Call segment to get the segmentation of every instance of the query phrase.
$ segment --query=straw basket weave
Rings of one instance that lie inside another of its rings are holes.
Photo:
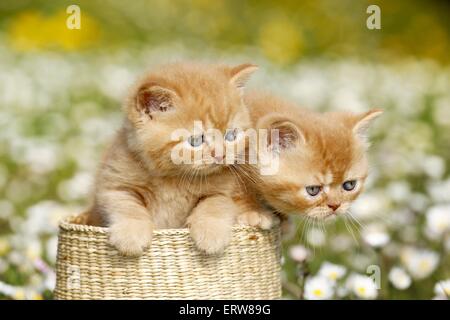
[[[121,257],[108,243],[107,238],[108,229],[73,223],[77,219],[73,217],[64,221],[60,225],[57,262],[57,281],[54,294],[56,299],[276,299],[281,297],[280,264],[280,234],[278,228],[266,231],[250,227],[234,227],[232,242],[222,255],[208,256],[201,253],[196,249],[187,229],[163,229],[155,231],[151,246],[140,258]]]

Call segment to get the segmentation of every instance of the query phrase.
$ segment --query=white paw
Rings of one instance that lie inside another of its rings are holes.
[[[274,214],[270,212],[264,211],[259,212],[255,211],[247,211],[239,214],[238,219],[238,224],[244,225],[248,225],[254,227],[258,227],[264,230],[269,230],[275,225],[279,224],[280,222],[279,218]]]
[[[230,242],[232,235],[232,231],[231,227],[225,224],[217,223],[213,223],[209,222],[211,223],[205,224],[190,223],[190,232],[193,239],[198,249],[208,254],[217,254],[223,252]]]
[[[145,248],[147,248],[151,243],[153,230],[152,225],[149,221],[135,220],[129,219],[131,220],[123,220],[110,226],[110,234],[109,238],[110,244],[116,248],[121,255],[134,257],[141,256]]]

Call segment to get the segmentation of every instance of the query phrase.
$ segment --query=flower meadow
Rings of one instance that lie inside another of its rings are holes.
[[[263,71],[255,77],[252,87],[263,86],[307,106],[320,110],[342,110],[363,111],[371,107],[381,107],[386,111],[371,132],[371,171],[366,190],[355,203],[349,215],[325,222],[309,220],[299,217],[293,219],[294,226],[284,241],[283,272],[285,298],[322,299],[359,299],[394,298],[447,299],[449,294],[450,208],[450,72],[429,61],[412,61],[388,65],[369,64],[356,60],[323,61],[319,59],[305,61],[287,70],[279,70],[261,57],[258,62]],[[143,67],[159,63],[169,49],[128,51],[105,55],[76,56],[44,53],[16,55],[5,47],[0,47],[0,191],[0,296],[9,299],[35,299],[50,298],[55,281],[54,267],[56,252],[58,221],[67,215],[81,212],[87,205],[94,172],[103,148],[120,125],[120,104],[126,89]],[[190,55],[188,51],[179,54]]]
[[[338,15],[323,14],[329,12],[330,1],[291,1],[275,6],[268,1],[242,5],[237,1],[196,1],[175,5],[169,1],[154,1],[151,10],[145,2],[109,2],[109,11],[102,1],[82,2],[83,27],[77,36],[65,29],[66,9],[59,4],[37,0],[38,10],[25,10],[18,5],[6,13],[0,12],[0,39],[0,299],[51,299],[54,286],[58,223],[64,217],[81,212],[88,206],[95,170],[105,147],[121,124],[121,104],[128,87],[139,74],[157,64],[182,59],[195,59],[233,63],[252,62],[261,66],[248,85],[252,88],[265,88],[305,106],[319,111],[338,110],[362,112],[372,108],[381,108],[385,111],[370,131],[370,175],[364,192],[354,204],[348,215],[322,221],[292,216],[291,230],[284,237],[282,263],[283,297],[289,299],[448,299],[450,295],[450,69],[448,63],[449,31],[433,17],[446,13],[435,1],[419,19],[411,19],[417,1],[399,1],[382,7],[397,13],[396,19],[411,24],[400,33],[393,29],[396,21],[387,15],[383,33],[370,40],[366,29],[354,27],[356,22],[365,21],[354,12],[366,14],[362,4],[343,0]],[[361,59],[375,47],[381,57],[390,46],[397,58]],[[338,26],[352,34],[345,46],[329,25]],[[416,32],[421,23],[426,23],[429,32]],[[2,23],[11,15],[9,24]],[[415,52],[415,57],[404,53]]]

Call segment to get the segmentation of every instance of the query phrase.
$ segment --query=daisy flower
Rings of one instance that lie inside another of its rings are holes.
[[[326,278],[333,282],[334,282],[340,279],[344,276],[346,272],[346,268],[343,266],[327,262],[324,262],[321,266],[318,272],[318,275]]]
[[[402,290],[406,289],[410,286],[412,281],[411,278],[402,267],[393,267],[390,271],[388,276],[389,280],[393,285],[396,289]]]
[[[305,247],[301,245],[295,245],[291,247],[290,246],[289,253],[290,257],[297,262],[302,262],[306,260],[310,254],[308,249]]]
[[[333,287],[331,282],[326,278],[321,276],[317,276],[312,278],[307,279],[305,283],[304,294],[305,299],[310,300],[324,300],[331,299],[333,295]]]
[[[347,285],[353,294],[354,293],[359,299],[375,299],[378,294],[376,285],[374,281],[370,277],[363,275],[357,274],[353,274],[355,275],[350,276],[347,281]]]
[[[416,279],[422,279],[427,277],[434,272],[438,265],[439,261],[439,256],[437,253],[430,250],[422,249],[421,250],[413,248],[405,248],[401,254],[401,259],[406,268],[411,275]]]
[[[439,282],[435,284],[434,291],[434,292],[436,295],[436,297],[448,299],[450,296],[450,279],[446,279],[448,280],[439,281]]]
[[[426,233],[433,239],[439,238],[446,232],[450,230],[450,205],[436,205],[438,206],[431,207],[428,211],[426,215]]]
[[[375,248],[379,248],[384,246],[390,241],[390,237],[389,235],[385,230],[385,228],[378,224],[373,224],[365,228],[362,232],[362,237],[365,242],[371,246]]]
[[[307,236],[307,240],[309,244],[315,247],[320,247],[324,245],[326,241],[326,238],[324,232],[321,230],[316,228],[312,228],[308,231]]]

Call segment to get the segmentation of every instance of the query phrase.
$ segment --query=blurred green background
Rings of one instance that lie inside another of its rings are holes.
[[[233,63],[254,62],[262,67],[249,86],[267,88],[316,110],[348,110],[357,112],[380,106],[386,111],[372,131],[371,176],[367,190],[354,206],[351,216],[330,223],[313,225],[299,219],[295,233],[285,241],[283,262],[284,294],[286,298],[325,298],[446,299],[450,293],[450,54],[450,3],[446,1],[330,1],[207,1],[30,1],[0,1],[0,299],[39,299],[52,297],[56,248],[57,221],[65,215],[81,211],[86,205],[94,171],[102,150],[120,124],[120,105],[127,88],[138,74],[159,63],[183,59],[193,59]],[[381,9],[381,30],[370,30],[366,27],[367,7],[376,3]],[[66,27],[67,7],[74,4],[81,8],[81,30],[71,30]],[[368,266],[379,266],[381,278],[379,290],[369,278]]]

